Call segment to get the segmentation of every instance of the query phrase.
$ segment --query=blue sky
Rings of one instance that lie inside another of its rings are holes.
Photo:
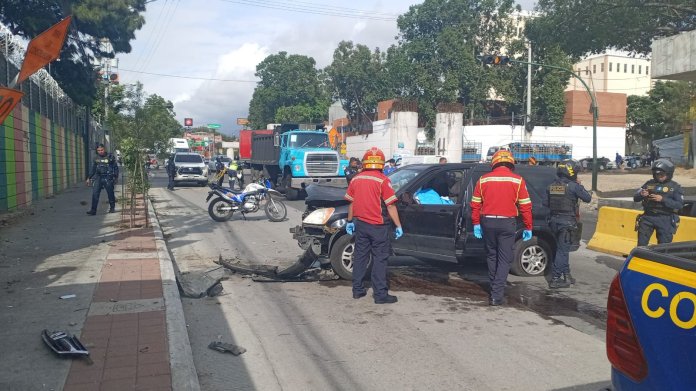
[[[249,104],[255,85],[255,66],[267,56],[282,51],[314,57],[321,69],[330,63],[334,50],[341,40],[349,40],[375,48],[385,49],[394,43],[397,34],[396,17],[408,10],[409,5],[423,2],[412,0],[365,0],[341,1],[317,0],[308,1],[292,0],[157,0],[147,5],[144,28],[136,32],[131,53],[117,55],[121,83],[142,82],[147,93],[157,94],[174,103],[177,118],[183,123],[183,117],[194,118],[194,126],[216,123],[221,124],[223,133],[231,133],[238,129],[235,119],[247,117]],[[532,9],[533,0],[518,1],[524,9]]]

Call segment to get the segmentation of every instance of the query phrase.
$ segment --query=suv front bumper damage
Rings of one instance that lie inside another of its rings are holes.
[[[288,230],[293,234],[293,239],[297,240],[298,246],[304,250],[311,250],[314,255],[321,258],[325,258],[329,255],[321,252],[324,247],[325,249],[328,241],[327,234],[320,228],[309,227],[306,228],[300,224]]]

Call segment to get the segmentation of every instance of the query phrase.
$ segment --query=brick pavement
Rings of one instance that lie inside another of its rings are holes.
[[[162,278],[153,228],[125,229],[110,244],[110,249],[92,298],[92,302],[80,338],[90,352],[91,364],[86,360],[73,360],[64,388],[65,391],[98,390],[173,390],[167,334],[167,325],[163,294]]]

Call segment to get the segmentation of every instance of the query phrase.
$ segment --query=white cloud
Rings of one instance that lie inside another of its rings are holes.
[[[332,62],[333,51],[341,40],[347,40],[385,51],[393,43],[398,32],[395,20],[385,21],[369,19],[358,19],[272,9],[228,2],[205,2],[181,0],[149,3],[144,28],[136,33],[136,40],[132,41],[133,51],[128,55],[119,55],[122,83],[142,82],[147,93],[155,93],[175,103],[175,111],[182,122],[184,117],[193,117],[195,126],[219,122],[226,133],[238,129],[235,118],[248,116],[248,105],[256,85],[253,81],[256,65],[267,56],[281,51],[313,57],[321,69]],[[423,0],[354,0],[350,2],[329,2],[322,6],[317,0],[316,7],[352,9],[396,16],[407,11],[410,5]],[[524,7],[534,0],[521,0]],[[233,81],[218,81],[210,79],[237,80]],[[310,3],[303,3],[311,10]]]

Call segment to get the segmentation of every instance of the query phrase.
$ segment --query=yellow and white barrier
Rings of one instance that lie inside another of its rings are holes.
[[[635,230],[635,218],[643,211],[629,209],[610,207],[600,207],[595,232],[587,247],[592,250],[620,256],[627,256],[630,252],[637,244],[637,233]],[[673,242],[691,241],[696,240],[696,218],[690,217],[680,216],[680,223],[676,233],[673,238]],[[657,242],[655,234],[653,234],[649,244],[656,244]]]

